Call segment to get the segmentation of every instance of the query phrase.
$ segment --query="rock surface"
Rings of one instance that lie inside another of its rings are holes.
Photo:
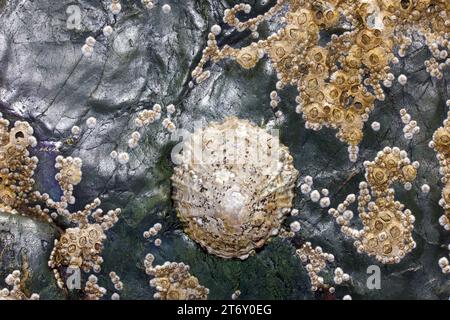
[[[193,274],[211,291],[209,298],[228,299],[237,288],[242,291],[241,299],[310,299],[309,280],[306,271],[294,254],[295,249],[288,240],[275,239],[254,256],[244,261],[226,261],[207,254],[184,235],[172,206],[170,177],[173,169],[170,156],[174,143],[159,121],[142,131],[143,137],[138,148],[130,152],[131,160],[128,165],[119,165],[108,156],[113,149],[128,151],[127,140],[135,128],[133,120],[138,112],[155,104],[175,104],[178,112],[175,122],[178,127],[192,131],[195,121],[223,120],[227,115],[248,119],[258,124],[274,118],[269,103],[269,93],[275,87],[276,77],[265,59],[249,72],[230,61],[211,68],[211,79],[193,88],[188,87],[190,73],[197,63],[206,44],[207,32],[212,25],[221,21],[223,10],[240,1],[224,0],[167,0],[173,11],[167,16],[158,5],[151,11],[144,10],[139,1],[122,1],[123,11],[115,18],[108,10],[109,1],[81,0],[74,2],[80,10],[80,29],[67,29],[67,10],[74,1],[60,0],[36,1],[10,0],[0,2],[0,110],[9,120],[22,119],[31,123],[41,144],[34,152],[41,160],[36,176],[39,189],[57,195],[58,189],[54,179],[53,159],[58,152],[42,147],[42,143],[63,142],[59,153],[83,158],[83,181],[76,188],[77,203],[73,209],[78,209],[96,197],[101,197],[105,209],[123,207],[121,221],[109,232],[103,256],[105,260],[98,282],[112,293],[112,285],[107,274],[113,270],[122,278],[124,289],[120,296],[127,299],[151,299],[153,294],[143,267],[145,253],[152,252],[158,264],[168,260],[189,263]],[[410,192],[396,186],[397,196],[416,216],[414,236],[418,247],[398,265],[381,266],[381,290],[370,290],[366,287],[367,267],[378,263],[364,255],[357,254],[350,240],[344,238],[326,210],[306,199],[297,191],[296,205],[302,212],[299,218],[303,228],[295,242],[308,240],[335,255],[337,263],[354,278],[351,284],[338,290],[338,295],[351,294],[354,299],[447,299],[450,294],[450,278],[441,273],[436,261],[447,252],[443,245],[450,243],[450,235],[438,225],[440,189],[438,166],[434,153],[427,145],[433,133],[441,124],[446,114],[445,100],[449,98],[448,71],[442,81],[431,80],[422,64],[430,53],[419,47],[411,50],[394,71],[409,76],[405,87],[396,84],[388,90],[386,102],[379,103],[366,126],[359,161],[355,165],[348,161],[346,146],[338,142],[331,130],[316,132],[306,130],[302,118],[295,113],[295,89],[287,89],[283,94],[281,106],[287,120],[280,126],[282,142],[288,147],[302,176],[313,175],[315,188],[329,188],[333,207],[341,202],[347,194],[357,192],[359,181],[363,180],[362,162],[373,158],[385,146],[397,146],[408,151],[410,159],[420,161],[419,175]],[[42,298],[54,298],[62,293],[53,290],[52,276],[45,264],[55,230],[21,217],[0,216],[0,236],[11,234],[15,242],[8,252],[15,259],[1,260],[0,271],[5,272],[21,265],[17,260],[27,243],[33,243],[30,264],[33,271],[33,291],[41,293]],[[403,139],[399,109],[406,108],[422,129],[412,142]],[[142,238],[142,233],[157,222],[163,223],[161,248],[156,247]],[[92,58],[83,57],[80,50],[86,37],[95,35],[98,41]],[[228,43],[239,46],[246,42],[247,34],[228,36]],[[72,140],[70,130],[75,124],[82,128],[81,139]],[[103,37],[102,29],[108,23],[116,30],[108,40]],[[86,129],[85,120],[93,115],[99,122],[94,129]],[[246,0],[259,12],[266,10],[274,1],[264,6]],[[381,122],[381,130],[375,134],[369,126],[372,121]],[[432,188],[426,197],[419,190],[426,181]],[[266,24],[261,34],[264,38],[271,30]],[[294,219],[288,218],[286,226]]]
[[[58,237],[59,231],[54,227],[45,222],[39,221],[18,215],[13,215],[0,211],[0,288],[4,287],[3,279],[14,270],[20,270],[22,274],[22,278],[25,282],[25,292],[29,295],[30,293],[39,292],[42,299],[58,299],[63,297],[63,293],[58,290],[54,281],[52,273],[47,266],[48,258],[52,249],[54,240]]]

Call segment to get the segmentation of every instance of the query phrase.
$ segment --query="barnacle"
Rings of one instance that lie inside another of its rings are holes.
[[[22,287],[21,278],[21,274],[19,270],[15,270],[10,274],[6,277],[5,282],[11,288],[4,288],[0,290],[0,301],[3,300],[39,300],[39,295],[34,293],[29,297],[25,294]]]
[[[210,290],[201,285],[196,277],[192,276],[189,272],[189,266],[182,263],[170,262],[166,262],[162,265],[153,266],[154,256],[148,253],[144,261],[147,274],[153,276],[154,278],[150,280],[150,285],[158,290],[154,295],[154,299],[165,300],[206,300]]]
[[[294,185],[299,173],[293,166],[293,160],[286,147],[280,146],[278,138],[244,120],[229,117],[224,123],[211,123],[207,128],[197,130],[185,141],[180,165],[176,168],[172,178],[174,190],[173,197],[179,218],[183,222],[185,231],[189,237],[196,241],[210,253],[225,258],[239,258],[246,259],[254,250],[263,246],[270,238],[278,233],[286,212],[292,205]]]
[[[399,48],[398,55],[403,56],[412,42],[410,34],[415,34],[423,38],[434,57],[424,63],[431,75],[439,79],[443,77],[442,70],[450,64],[448,35],[450,28],[448,17],[450,6],[447,0],[414,0],[402,1],[366,0],[362,1],[300,0],[280,0],[266,13],[242,22],[236,16],[240,11],[250,12],[251,7],[246,4],[238,4],[224,12],[224,22],[238,31],[251,30],[253,35],[258,36],[257,30],[260,23],[268,21],[281,26],[277,31],[266,39],[256,41],[245,47],[238,49],[226,45],[222,48],[218,47],[216,36],[220,33],[220,27],[213,28],[208,37],[208,46],[204,49],[202,58],[192,74],[193,78],[199,83],[209,77],[209,72],[203,70],[208,61],[215,63],[226,58],[234,59],[245,69],[254,67],[264,55],[268,55],[278,78],[277,90],[289,85],[297,87],[299,94],[296,100],[298,104],[296,111],[302,114],[308,129],[319,130],[324,126],[337,129],[337,138],[351,146],[349,149],[351,161],[357,161],[357,146],[363,138],[363,126],[374,107],[375,100],[384,100],[385,96],[381,85],[390,86],[394,77],[390,70],[389,64],[397,61],[394,52],[395,47]],[[337,32],[338,27],[345,27],[348,31],[338,34],[334,33],[327,43],[319,42],[321,31]],[[276,108],[278,101],[270,104]]]
[[[365,175],[367,182],[361,182],[359,187],[358,208],[359,216],[364,227],[361,231],[349,227],[353,212],[347,209],[356,199],[354,194],[347,196],[346,200],[335,209],[330,209],[329,214],[333,216],[341,227],[341,231],[346,235],[355,239],[354,245],[359,253],[365,252],[370,256],[374,256],[379,261],[386,264],[397,263],[408,253],[415,248],[415,243],[412,237],[413,225],[415,219],[410,210],[405,208],[403,204],[395,200],[395,193],[391,185],[397,182],[404,184],[406,188],[416,178],[418,162],[411,163],[407,156],[406,152],[399,149],[387,147],[380,151],[374,161],[364,163],[366,170]]]
[[[437,153],[437,159],[439,160],[440,172],[442,176],[442,181],[445,185],[442,190],[441,197],[439,204],[444,208],[444,214],[440,217],[439,222],[444,228],[445,230],[450,231],[450,112],[447,113],[447,118],[444,122],[442,127],[438,128],[433,135],[433,139],[430,143],[430,147],[434,149]],[[440,261],[440,265],[444,273],[450,273],[450,267],[447,258],[442,258]],[[450,106],[450,99],[447,103],[447,106]]]

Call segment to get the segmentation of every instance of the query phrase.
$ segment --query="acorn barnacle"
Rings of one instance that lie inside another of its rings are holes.
[[[291,207],[294,196],[294,187],[299,173],[293,166],[293,159],[286,147],[281,145],[278,138],[244,120],[229,117],[224,123],[211,123],[207,128],[196,130],[184,143],[179,165],[172,178],[174,190],[173,197],[178,214],[188,236],[197,242],[210,253],[225,258],[236,258],[245,259],[257,249],[262,247],[270,238],[278,233],[284,217]]]

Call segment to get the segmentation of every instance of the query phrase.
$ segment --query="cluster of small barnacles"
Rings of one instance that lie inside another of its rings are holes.
[[[151,110],[144,110],[138,114],[137,118],[135,119],[135,123],[137,127],[142,127],[147,125],[153,123],[161,118],[162,112],[162,108],[160,104],[155,104]],[[167,117],[163,119],[162,124],[164,128],[173,133],[176,129],[176,127],[172,120],[172,116],[176,110],[175,105],[171,104],[166,107]]]
[[[191,74],[198,84],[210,76],[210,72],[203,69],[209,61],[216,63],[227,58],[235,60],[245,69],[253,68],[264,55],[268,55],[278,76],[277,91],[289,85],[297,86],[298,92],[296,112],[303,114],[307,129],[320,130],[323,126],[338,129],[337,138],[349,144],[350,160],[357,161],[357,146],[363,138],[363,127],[374,107],[375,100],[385,100],[385,95],[382,85],[389,88],[396,77],[390,70],[390,64],[400,62],[395,55],[394,48],[399,47],[398,54],[402,58],[411,44],[413,35],[422,37],[434,57],[425,62],[428,72],[438,79],[442,78],[442,70],[450,65],[448,54],[450,49],[448,16],[450,5],[447,0],[416,0],[394,1],[376,0],[354,1],[279,0],[268,12],[245,21],[240,21],[236,15],[240,12],[250,13],[251,6],[247,4],[237,4],[233,8],[225,10],[224,21],[233,30],[241,31],[250,30],[253,36],[259,37],[257,30],[260,23],[271,20],[282,26],[278,31],[264,40],[258,40],[245,47],[237,49],[227,45],[222,48],[218,47],[217,37],[223,29],[217,25],[212,27],[208,37],[208,44],[198,65]],[[346,31],[339,34],[332,34],[330,40],[324,45],[320,35],[323,31],[333,32],[341,26],[345,26]],[[280,100],[277,92],[271,92],[271,105],[279,119],[283,115],[276,109]],[[404,75],[399,75],[398,82],[405,86],[408,78]],[[380,129],[375,123],[374,130]]]
[[[306,196],[309,196],[310,200],[315,203],[319,203],[322,208],[326,208],[330,206],[329,190],[325,188],[321,190],[321,192],[320,193],[317,189],[312,190],[313,184],[313,178],[310,176],[306,176],[303,181],[303,182],[300,187],[301,192]]]
[[[118,291],[122,291],[123,289],[123,283],[120,278],[116,273],[116,272],[113,271],[109,273],[109,276],[114,286],[114,289]],[[112,300],[120,300],[120,295],[116,292],[112,294],[111,299]]]
[[[403,131],[405,139],[411,140],[414,136],[420,132],[420,128],[415,120],[411,120],[411,117],[409,113],[406,112],[408,111],[404,108],[400,110],[401,119],[405,126],[404,125]]]
[[[91,36],[86,39],[84,44],[81,49],[83,56],[87,57],[91,57],[94,52],[94,47],[97,39]],[[122,4],[121,6],[120,0],[111,0],[111,5],[110,3],[109,9],[113,15],[117,15],[121,13],[122,9]],[[112,26],[106,25],[103,29],[103,34],[105,38],[109,37],[113,34],[114,30]],[[149,10],[153,9],[155,5],[154,1],[148,0],[141,0],[142,5]],[[162,11],[167,14],[171,12],[171,6],[168,4],[164,4],[162,7]]]
[[[16,121],[13,127],[9,129],[10,124],[8,120],[4,119],[0,112],[0,209],[13,213],[19,213],[39,216],[45,219],[50,219],[47,213],[36,207],[31,207],[32,201],[34,197],[33,190],[35,182],[33,178],[38,161],[37,157],[31,157],[28,148],[36,146],[37,142],[33,135],[33,128],[26,122]]]
[[[315,292],[320,289],[327,289],[331,293],[335,293],[335,288],[324,283],[324,278],[318,275],[319,273],[324,271],[327,267],[327,263],[333,263],[335,260],[334,256],[331,254],[323,252],[322,248],[318,246],[315,248],[313,248],[310,242],[307,242],[301,246],[296,252],[301,261],[306,265],[306,269],[308,273],[309,277],[311,281],[311,290]],[[350,280],[350,276],[348,274],[344,273],[342,269],[338,267],[335,270],[335,275],[334,280],[335,284],[339,285]]]
[[[151,110],[146,109],[138,113],[138,114],[135,120],[135,124],[139,129],[161,119],[162,111],[162,106],[159,104],[155,104]],[[163,119],[162,124],[167,131],[171,133],[175,131],[176,127],[173,121],[173,115],[176,111],[175,105],[171,104],[166,107],[167,117]],[[130,156],[128,152],[119,152],[114,150],[109,154],[113,159],[117,160],[119,164],[126,165],[130,160]],[[134,149],[138,146],[140,141],[142,137],[138,131],[134,131],[128,141],[128,146],[130,149]]]
[[[438,128],[433,135],[433,140],[430,142],[429,146],[437,152],[437,158],[439,162],[440,170],[439,170],[442,177],[442,181],[445,185],[441,194],[441,198],[439,202],[440,206],[444,208],[444,214],[439,218],[439,222],[445,230],[450,231],[450,111],[449,111],[442,127]],[[444,257],[439,260],[439,265],[442,269],[444,273],[450,273],[450,266],[447,258]],[[450,107],[450,100],[446,100],[447,107]],[[450,244],[448,248],[450,252]]]
[[[21,274],[19,270],[15,270],[5,278],[5,283],[11,288],[4,288],[0,290],[0,301],[3,300],[39,300],[39,294],[34,293],[29,297],[23,292],[21,280]]]
[[[150,286],[155,288],[157,292],[153,295],[155,299],[164,300],[206,300],[210,290],[199,284],[198,279],[189,273],[189,266],[182,263],[170,262],[166,262],[162,265],[158,265],[153,268],[154,256],[151,254],[147,254],[144,261],[145,270],[147,274],[155,277],[150,280]]]
[[[162,228],[162,225],[159,223],[155,223],[153,227],[143,233],[143,237],[146,239],[149,239],[156,236]],[[161,246],[162,242],[160,238],[157,238],[153,240],[153,244],[158,247]]]
[[[104,288],[99,286],[98,283],[98,278],[94,275],[90,275],[85,285],[84,292],[84,299],[87,300],[99,300],[106,294],[107,290]]]
[[[396,148],[385,147],[377,156],[373,162],[364,161],[366,182],[361,182],[359,186],[358,207],[359,216],[365,228],[359,230],[349,227],[354,212],[347,208],[356,201],[356,196],[352,194],[348,195],[345,201],[337,207],[329,210],[329,214],[333,216],[341,227],[341,231],[347,236],[355,239],[354,245],[359,253],[365,252],[370,256],[375,256],[377,260],[385,264],[398,263],[404,256],[415,248],[415,243],[412,237],[413,224],[415,219],[409,209],[405,209],[404,205],[395,200],[395,193],[392,184],[396,182],[402,183],[407,191],[411,189],[411,182],[415,180],[419,166],[418,162],[411,163],[406,152]]]
[[[50,268],[52,268],[59,287],[63,289],[64,285],[63,278],[60,273],[60,268],[64,268],[81,269],[85,272],[89,272],[92,270],[97,273],[100,272],[103,259],[101,255],[103,248],[103,243],[106,238],[105,231],[113,227],[118,220],[118,216],[120,213],[120,209],[110,210],[106,215],[99,207],[101,202],[97,197],[94,202],[85,206],[84,210],[73,213],[66,216],[70,222],[78,224],[77,227],[66,229],[60,239],[55,241],[55,245],[53,249],[48,263]],[[89,219],[90,215],[94,219],[95,223],[90,223]]]

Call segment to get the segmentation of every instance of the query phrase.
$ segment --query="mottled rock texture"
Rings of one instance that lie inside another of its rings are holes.
[[[229,298],[238,287],[242,292],[241,299],[309,299],[315,297],[309,291],[309,280],[305,270],[294,254],[295,249],[288,240],[275,239],[247,261],[225,260],[207,254],[184,235],[170,199],[172,168],[170,153],[174,143],[159,122],[145,130],[141,145],[132,153],[129,165],[119,166],[108,156],[113,149],[126,150],[128,137],[135,130],[133,120],[137,112],[156,103],[175,104],[179,113],[175,121],[178,127],[191,130],[195,121],[221,120],[231,115],[262,123],[274,118],[269,103],[269,92],[275,87],[276,77],[265,59],[252,70],[244,70],[231,61],[211,68],[212,78],[192,89],[188,86],[190,73],[198,62],[210,27],[221,22],[223,10],[240,1],[224,0],[166,0],[172,7],[172,13],[166,16],[159,5],[151,11],[144,10],[139,1],[122,0],[123,10],[115,19],[108,10],[109,1],[91,0],[53,0],[41,1],[9,0],[0,2],[0,110],[9,120],[22,119],[31,122],[41,143],[34,152],[41,160],[36,176],[39,189],[58,196],[58,188],[54,180],[53,159],[57,153],[46,147],[52,141],[64,141],[60,152],[66,156],[72,155],[83,158],[83,182],[76,188],[77,210],[96,197],[100,197],[106,209],[123,207],[120,221],[108,234],[99,284],[113,290],[107,274],[115,270],[124,282],[123,299],[151,299],[153,293],[143,266],[144,255],[151,251],[156,257],[156,264],[167,260],[186,262],[202,284],[210,288],[210,298]],[[366,127],[358,163],[353,164],[348,161],[346,146],[338,141],[330,129],[314,132],[304,129],[304,122],[295,112],[295,89],[285,89],[281,106],[287,121],[280,126],[282,143],[289,147],[301,176],[313,175],[316,188],[329,188],[334,207],[349,193],[355,193],[363,175],[363,160],[372,160],[382,147],[395,145],[408,151],[410,159],[421,161],[418,178],[410,192],[397,185],[397,196],[416,216],[414,237],[418,247],[398,265],[381,266],[382,277],[381,290],[368,290],[366,268],[376,261],[356,252],[351,241],[342,236],[338,227],[326,211],[302,197],[298,189],[296,203],[301,212],[302,231],[294,243],[308,240],[335,255],[337,262],[354,278],[351,284],[338,290],[338,295],[349,294],[358,299],[447,299],[450,293],[449,277],[442,275],[436,261],[447,252],[443,245],[450,243],[450,236],[438,225],[440,188],[437,163],[434,152],[426,146],[435,129],[440,126],[446,114],[445,100],[449,98],[448,71],[442,81],[431,80],[422,63],[430,54],[416,45],[394,70],[396,74],[405,73],[409,80],[405,87],[396,84],[388,90],[386,102],[378,103]],[[32,291],[40,293],[44,300],[64,295],[56,289],[46,262],[54,234],[54,229],[21,217],[8,217],[2,214],[0,220],[1,277],[23,265],[22,252],[30,252]],[[399,110],[405,106],[423,130],[411,143],[403,139]],[[156,222],[163,223],[161,248],[157,248],[145,241],[141,234]],[[81,26],[79,30],[67,30],[68,5],[77,5],[81,11]],[[98,40],[92,58],[81,57],[81,46],[89,35],[95,35]],[[248,43],[248,33],[230,35],[220,42],[239,46]],[[70,141],[70,128],[75,125],[83,128],[80,140]],[[109,23],[116,30],[109,40],[104,39],[101,29]],[[99,120],[94,130],[86,129],[85,122],[91,115]],[[431,186],[431,193],[426,197],[420,193],[420,186],[426,182]],[[247,0],[259,12],[266,10],[274,1],[264,5]],[[375,134],[368,125],[373,121],[381,122],[381,131]],[[274,28],[265,24],[261,33],[264,38]]]

